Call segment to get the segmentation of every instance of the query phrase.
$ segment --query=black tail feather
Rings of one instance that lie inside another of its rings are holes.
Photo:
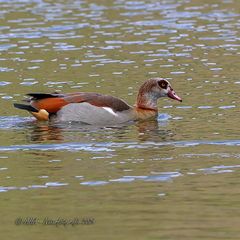
[[[60,95],[62,94],[53,93],[55,94],[41,93],[28,93],[27,95],[32,97],[34,100],[38,100],[48,98],[54,98],[62,96]]]
[[[21,104],[15,103],[14,102],[14,107],[20,109],[26,110],[32,112],[38,112],[38,110],[30,105]]]

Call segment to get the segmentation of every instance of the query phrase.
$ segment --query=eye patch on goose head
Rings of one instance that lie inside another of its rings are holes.
[[[168,85],[168,82],[164,80],[160,80],[159,82],[158,80],[158,85],[163,89],[167,89]]]

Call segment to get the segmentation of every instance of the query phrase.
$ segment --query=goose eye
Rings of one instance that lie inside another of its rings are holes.
[[[158,82],[158,84],[161,88],[166,89],[167,89],[168,83],[164,80],[162,80]]]

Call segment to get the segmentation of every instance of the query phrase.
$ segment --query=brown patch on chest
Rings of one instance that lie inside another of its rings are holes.
[[[154,117],[156,117],[158,112],[156,109],[144,108],[135,107],[135,109],[136,115],[138,119],[142,119],[142,120]]]

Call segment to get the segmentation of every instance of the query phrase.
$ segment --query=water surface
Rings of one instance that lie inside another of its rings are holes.
[[[80,239],[239,239],[239,208],[240,143],[239,132],[239,54],[239,15],[240,2],[236,0],[191,1],[187,0],[156,1],[152,0],[134,1],[70,1],[14,0],[0,2],[0,142],[0,202],[2,217],[0,224],[1,236],[5,239]],[[21,101],[27,92],[61,92],[90,91],[118,96],[133,105],[139,87],[143,81],[151,77],[163,77],[170,81],[184,103],[180,103],[167,99],[159,99],[159,115],[157,120],[112,127],[83,126],[75,123],[54,124],[37,122],[25,112],[14,109],[13,103]],[[14,225],[16,217],[30,217],[59,219],[94,218],[94,223],[74,226],[50,226],[39,224],[32,226]]]

